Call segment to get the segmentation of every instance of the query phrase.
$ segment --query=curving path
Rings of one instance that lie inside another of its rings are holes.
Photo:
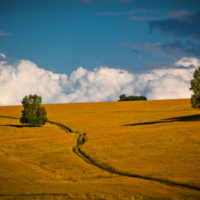
[[[82,151],[81,152],[81,147],[84,143],[85,139],[85,134],[82,135],[80,134],[77,140],[76,148],[73,151],[86,162],[92,165],[101,169],[109,172],[115,174],[130,177],[137,178],[154,181],[162,183],[166,185],[183,188],[192,189],[199,191],[200,191],[200,187],[194,186],[184,183],[180,183],[173,181],[168,180],[159,178],[155,178],[142,175],[136,174],[131,174],[129,173],[116,170],[114,168],[110,167],[109,166],[105,167],[97,163],[93,160],[87,155]]]
[[[187,184],[188,183],[180,183],[173,181],[168,180],[159,178],[155,178],[137,174],[132,174],[125,172],[119,171],[111,167],[107,166],[106,167],[101,165],[97,163],[93,160],[81,150],[81,146],[85,143],[86,140],[85,135],[86,137],[86,133],[82,134],[79,134],[77,140],[76,146],[77,147],[73,148],[73,152],[76,154],[85,161],[85,162],[101,169],[109,172],[115,174],[129,177],[138,178],[146,180],[155,181],[166,185],[183,188],[187,189],[191,189],[195,190],[200,191],[200,187]],[[54,124],[58,126],[68,133],[73,133],[73,131],[68,127],[62,124],[51,121],[46,121],[49,123]],[[6,116],[0,116],[2,118],[7,118],[18,119],[18,118]]]

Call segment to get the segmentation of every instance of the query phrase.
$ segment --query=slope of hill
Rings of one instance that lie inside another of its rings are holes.
[[[0,199],[114,199],[127,199],[143,197],[144,199],[159,198],[184,198],[200,199],[200,139],[199,128],[200,112],[191,108],[189,99],[183,100],[168,100],[137,102],[116,102],[94,103],[60,104],[45,105],[49,120],[62,124],[72,129],[75,133],[67,132],[55,124],[48,123],[42,127],[28,127],[20,124],[18,119],[21,115],[22,106],[10,106],[0,107]],[[86,133],[86,142],[81,147],[81,151],[88,156],[95,163],[108,171],[89,164],[75,154],[73,150],[76,146],[79,133]],[[137,175],[141,178],[134,178],[126,175]],[[168,183],[178,183],[173,186]],[[147,178],[151,180],[145,180],[141,177]],[[161,182],[152,180],[165,180]],[[120,173],[111,173],[115,171]]]

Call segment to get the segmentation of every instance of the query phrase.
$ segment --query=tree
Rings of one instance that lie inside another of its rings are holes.
[[[47,121],[47,116],[46,118],[47,112],[46,113],[45,109],[42,105],[41,107],[42,100],[42,97],[35,95],[29,95],[24,97],[22,102],[24,109],[22,112],[22,117],[20,118],[20,122],[23,124],[30,124],[33,126],[37,126],[44,125]]]
[[[124,94],[123,94],[119,96],[119,100],[117,101],[131,101],[142,100],[146,100],[148,99],[144,96],[128,96],[128,97]]]
[[[119,96],[119,100],[117,101],[125,101],[127,97],[125,96],[127,95],[123,94]]]
[[[200,67],[199,65],[198,69],[195,70],[193,76],[193,78],[195,79],[191,80],[191,86],[190,90],[193,91],[194,94],[191,96],[191,100],[192,108],[200,109]]]

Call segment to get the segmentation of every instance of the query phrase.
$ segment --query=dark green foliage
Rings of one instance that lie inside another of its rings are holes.
[[[191,86],[190,90],[193,91],[194,94],[191,96],[191,100],[192,108],[200,109],[200,67],[199,65],[198,69],[195,70],[193,76],[193,78],[195,79],[191,80]]]
[[[42,99],[40,96],[34,95],[29,95],[29,97],[27,96],[24,97],[22,102],[24,109],[22,112],[23,113],[21,119],[20,117],[20,122],[23,124],[32,124],[30,125],[35,126],[44,125],[47,121],[47,116],[46,118],[47,113],[45,110],[45,109],[42,105],[41,107]]]
[[[117,101],[131,101],[142,100],[146,100],[148,99],[144,96],[128,96],[128,97],[124,94],[123,94],[119,96],[119,100]]]

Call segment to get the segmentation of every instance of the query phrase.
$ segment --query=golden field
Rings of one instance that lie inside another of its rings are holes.
[[[189,99],[178,100],[168,100],[120,102],[87,103],[65,104],[53,104],[45,105],[49,121],[57,122],[71,128],[75,133],[66,133],[61,127],[48,123],[41,127],[28,127],[20,124],[19,119],[21,115],[22,106],[0,106],[0,199],[160,199],[200,199],[200,154],[200,111],[192,109]],[[96,163],[104,168],[119,172],[124,175],[114,174],[87,163],[73,152],[79,133],[86,133],[86,142],[80,149]],[[125,175],[136,175],[149,178],[154,180],[129,177]],[[177,185],[169,185],[155,180],[164,180],[168,183],[177,183]],[[180,185],[188,186],[192,188],[183,187]]]

